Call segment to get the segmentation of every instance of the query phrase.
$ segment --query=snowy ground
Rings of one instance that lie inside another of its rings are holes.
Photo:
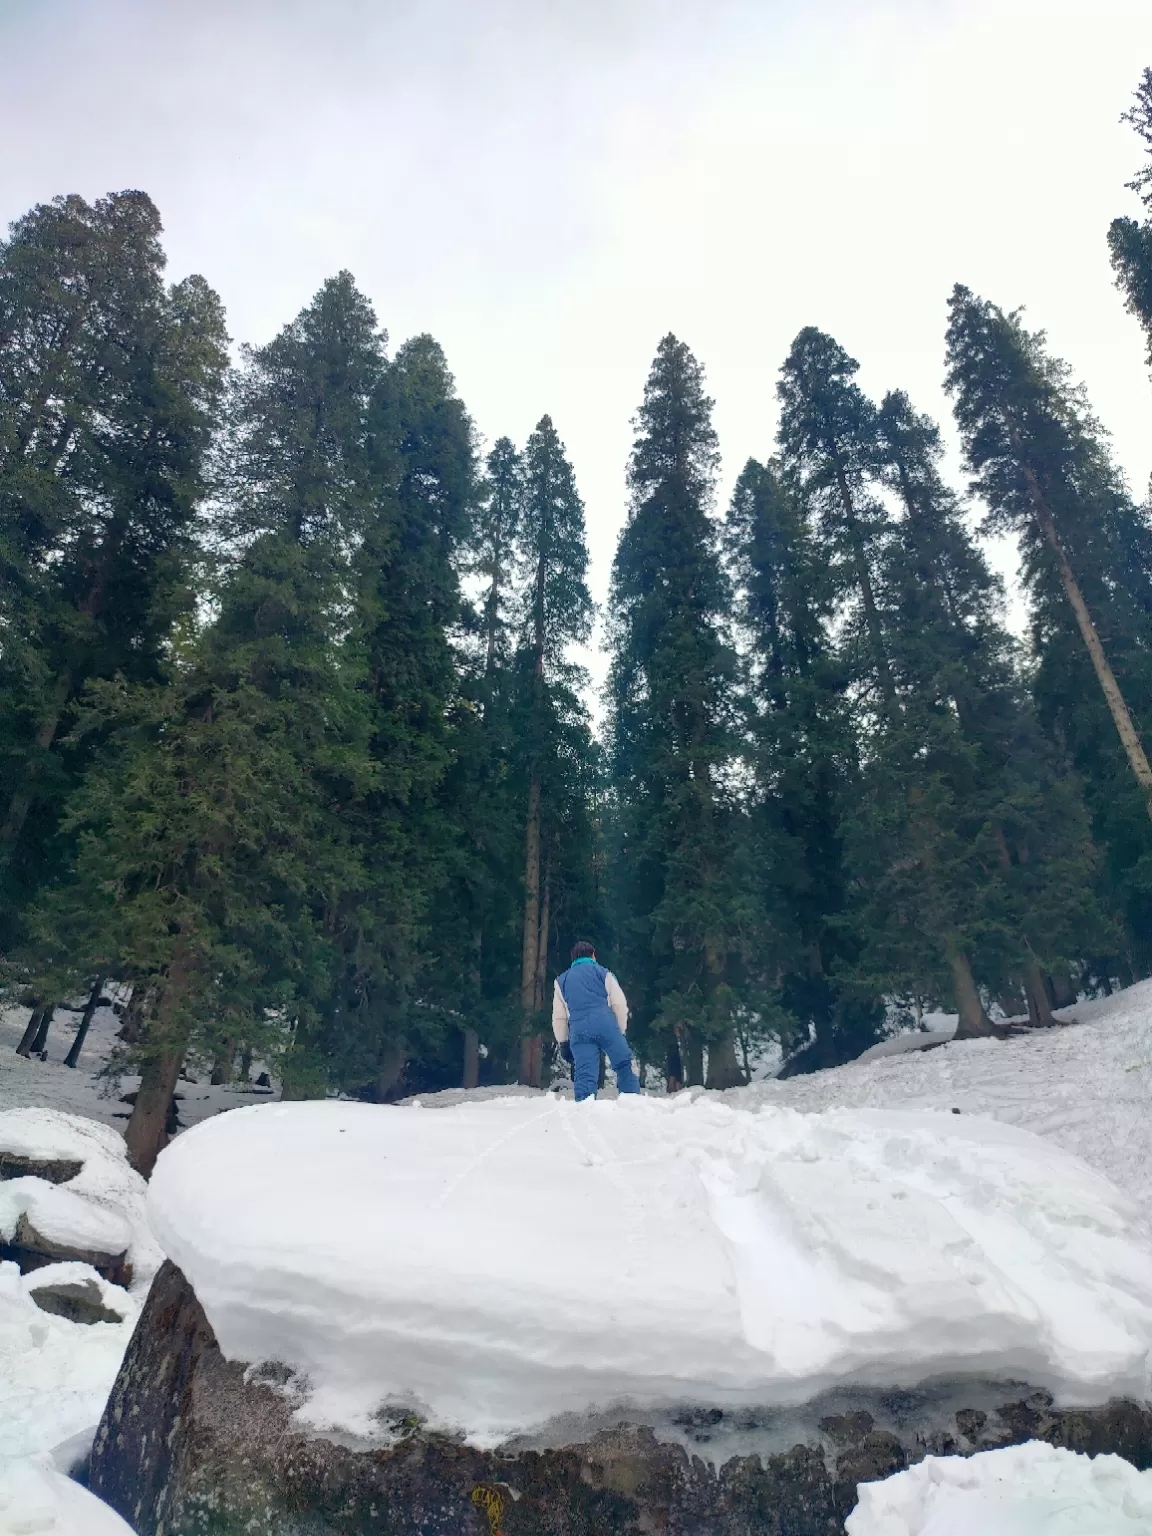
[[[436,1285],[458,1285],[441,1310],[446,1358],[484,1334],[497,1355],[520,1324],[490,1330],[493,1291],[512,1306],[524,1286],[540,1320],[527,1353],[538,1376],[578,1375],[590,1348],[633,1370],[651,1339],[633,1305],[653,1264],[673,1282],[657,1308],[658,1332],[701,1341],[690,1361],[743,1393],[741,1349],[775,1353],[784,1374],[825,1383],[857,1348],[850,1374],[909,1352],[981,1350],[1007,1325],[1028,1366],[1087,1395],[1088,1380],[1103,1367],[1145,1393],[1135,1356],[1150,1345],[1147,1218],[1152,1215],[1152,981],[1071,1010],[1075,1025],[1006,1041],[958,1042],[723,1094],[574,1108],[530,1092],[433,1095],[426,1106],[466,1102],[466,1140],[455,1172],[415,1147],[444,1116],[344,1105],[292,1107],[396,1126],[397,1149],[360,1147],[357,1203],[347,1206],[300,1168],[281,1255],[253,1251],[238,1265],[241,1242],[270,1215],[260,1188],[219,1173],[220,1200],[169,1223],[164,1242],[195,1271],[189,1245],[209,1254],[231,1223],[239,1237],[220,1283],[235,1296],[256,1285],[273,1307],[252,1306],[236,1327],[252,1352],[252,1330],[276,1354],[297,1279],[381,1304],[373,1289],[382,1273],[414,1276],[410,1211],[450,1209],[453,1256],[435,1270]],[[851,1536],[1027,1536],[1152,1531],[1140,1485],[1109,1477],[1107,1459],[983,1477],[983,1458],[911,1472],[869,1490],[854,1518]],[[157,1252],[141,1258],[122,1324],[77,1325],[39,1311],[13,1266],[0,1269],[0,1454],[38,1454],[94,1425]],[[14,1056],[27,1012],[0,1015],[0,1127],[14,1105],[69,1110],[122,1132],[134,1079],[101,1078],[120,1021],[100,1010],[77,1072],[62,1065],[78,1016],[57,1015],[44,1063]],[[93,1127],[112,1163],[92,1162],[88,1220],[137,1222],[142,1186],[128,1191],[119,1139]],[[112,1531],[61,1507],[57,1526],[21,1524],[20,1499],[45,1500],[45,1485],[0,1463],[0,1530]],[[182,1081],[181,1119],[193,1126],[229,1107],[269,1103],[266,1094]],[[765,1286],[779,1312],[782,1253],[801,1266],[795,1327],[774,1327],[747,1304]],[[958,1285],[979,1326],[964,1339],[940,1330],[920,1297]],[[558,1299],[579,1273],[566,1233],[608,1231],[603,1273]],[[243,1114],[177,1140],[160,1167],[166,1178],[203,1140],[253,1119]],[[468,1419],[456,1371],[424,1391],[456,1423]],[[333,1380],[311,1400],[318,1417],[355,1398],[354,1382]],[[693,1166],[693,1188],[652,1187],[651,1169],[677,1162]],[[1143,1207],[1141,1214],[1050,1147],[1082,1159]],[[1035,1155],[1028,1137],[1001,1139],[983,1117],[1041,1136],[1051,1145]],[[0,1227],[23,1197],[16,1181],[0,1182]],[[477,1191],[475,1168],[509,1183],[499,1201]],[[995,1503],[1005,1484],[1030,1492],[1026,1511]],[[647,1129],[635,1145],[615,1133],[638,1110]],[[487,1432],[504,1434],[498,1369]],[[60,1192],[38,1195],[41,1221],[61,1216]],[[863,1218],[864,1249],[840,1236],[847,1216]],[[1063,1525],[1041,1498],[1058,1486],[1067,1496]],[[323,1266],[334,1242],[347,1261],[338,1275]],[[670,1148],[666,1129],[675,1122],[697,1128]],[[727,1283],[702,1305],[709,1267]],[[813,1111],[864,1109],[882,1114],[806,1118]],[[909,1200],[913,1221],[892,1223],[892,1213]],[[548,1157],[565,1145],[563,1179]],[[411,1286],[418,1304],[427,1299],[428,1284]],[[604,1360],[594,1352],[587,1388]],[[805,1118],[758,1112],[801,1109]],[[395,1205],[396,1178],[408,1191]],[[442,1183],[417,1192],[427,1175]]]
[[[1152,1529],[1152,1472],[1140,1472],[1117,1456],[1086,1457],[1037,1441],[963,1458],[927,1458],[916,1466],[881,1482],[860,1485],[860,1501],[846,1523],[847,1536],[1147,1536]]]
[[[77,1069],[63,1065],[81,1015],[58,1009],[50,1030],[45,1061],[16,1056],[15,1048],[21,1039],[30,1011],[25,1008],[0,1010],[0,1110],[19,1107],[46,1107],[86,1116],[123,1129],[131,1108],[120,1097],[137,1089],[139,1078],[130,1074],[116,1079],[104,1075],[121,1021],[111,1008],[97,1009]],[[236,1105],[262,1102],[275,1095],[250,1085],[211,1086],[207,1073],[193,1073],[178,1085],[180,1124],[188,1127]],[[253,1078],[260,1068],[253,1066]]]

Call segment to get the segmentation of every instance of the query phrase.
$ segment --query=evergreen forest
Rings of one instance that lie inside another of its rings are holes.
[[[552,983],[576,939],[589,938],[628,992],[633,1047],[649,1083],[739,1085],[775,1042],[793,1071],[839,1064],[934,1009],[958,1010],[962,1037],[997,1033],[1005,1016],[1048,1024],[1054,1007],[1152,974],[1152,516],[1128,488],[1084,392],[1023,311],[955,286],[942,358],[967,480],[949,484],[940,428],[899,388],[872,400],[838,340],[811,325],[799,331],[778,373],[778,434],[718,504],[719,447],[702,363],[678,336],[665,335],[637,392],[627,505],[602,623],[610,664],[605,697],[594,700],[579,658],[596,633],[583,502],[560,422],[543,413],[527,440],[481,443],[438,341],[420,334],[393,349],[369,298],[341,271],[266,346],[233,346],[219,297],[201,276],[167,283],[159,211],[142,191],[61,197],[31,208],[0,245],[0,961],[7,1001],[33,1009],[20,1050],[45,1051],[51,1031],[73,1031],[72,1067],[96,1005],[111,986],[124,1001],[118,1068],[142,1074],[126,1135],[134,1165],[147,1173],[162,1143],[182,1070],[228,1082],[265,1063],[292,1099],[340,1092],[380,1101],[457,1086],[548,1083],[561,1072],[549,1026]],[[1126,114],[1141,145],[1133,182],[1146,217],[1119,217],[1105,234],[1120,296],[1152,346],[1152,68]],[[1014,637],[983,540],[1006,532],[1019,541],[1028,630]]]

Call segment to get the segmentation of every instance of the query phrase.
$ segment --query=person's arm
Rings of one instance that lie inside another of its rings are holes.
[[[557,1042],[563,1044],[569,1040],[569,1019],[568,1010],[560,988],[559,978],[554,984],[552,1015],[552,1025],[554,1036]]]
[[[618,981],[612,973],[608,971],[606,981],[606,988],[608,1004],[615,1016],[622,1033],[626,1034],[628,1021],[628,1007],[625,995]]]

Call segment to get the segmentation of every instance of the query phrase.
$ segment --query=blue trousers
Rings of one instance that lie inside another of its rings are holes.
[[[625,1037],[612,1016],[606,1021],[583,1024],[573,1020],[570,1025],[570,1046],[573,1057],[574,1098],[578,1101],[595,1096],[597,1091],[601,1051],[607,1057],[616,1074],[620,1093],[639,1093],[640,1085],[633,1067],[631,1053]]]

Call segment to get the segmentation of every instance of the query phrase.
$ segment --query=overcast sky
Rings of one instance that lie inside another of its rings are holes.
[[[523,437],[549,411],[568,446],[588,508],[596,595],[603,595],[624,503],[630,424],[659,337],[673,329],[705,363],[723,452],[723,494],[748,456],[772,451],[775,376],[793,335],[806,323],[828,330],[859,359],[869,392],[900,386],[937,417],[948,411],[941,387],[946,295],[957,279],[1008,308],[1023,304],[1085,382],[1134,486],[1143,492],[1152,466],[1152,398],[1140,334],[1113,288],[1104,235],[1110,218],[1140,207],[1123,185],[1138,167],[1137,138],[1117,120],[1152,53],[1152,0],[375,0],[0,0],[0,220],[58,193],[144,188],[163,215],[172,277],[200,270],[223,295],[234,339],[262,342],[294,315],[330,273],[350,267],[396,344],[419,330],[439,338],[482,435]]]

